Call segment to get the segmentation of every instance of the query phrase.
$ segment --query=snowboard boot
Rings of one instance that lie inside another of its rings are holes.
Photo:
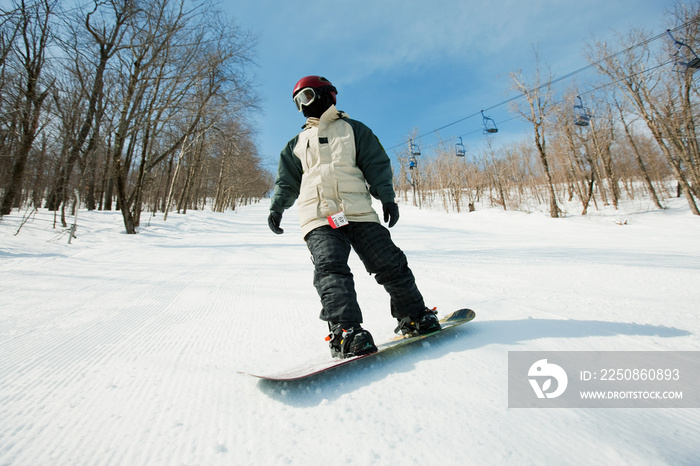
[[[431,309],[425,308],[423,312],[417,316],[408,316],[398,320],[398,325],[394,332],[410,336],[423,335],[435,332],[441,330],[441,326],[437,314],[436,308]]]
[[[377,350],[370,332],[362,328],[359,323],[329,323],[330,334],[325,338],[329,343],[331,354],[333,357],[342,359],[376,352]]]

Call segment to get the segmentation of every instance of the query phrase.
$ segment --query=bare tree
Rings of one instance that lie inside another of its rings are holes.
[[[659,209],[664,209],[653,185],[652,180],[646,165],[643,159],[642,152],[632,133],[631,126],[625,118],[625,109],[621,102],[616,99],[614,101],[620,117],[620,121],[627,137],[633,152],[635,160],[639,169],[643,181],[655,205]]]
[[[517,103],[514,110],[533,125],[534,141],[537,148],[543,170],[546,178],[547,188],[549,192],[549,206],[550,216],[554,218],[559,217],[560,210],[557,204],[555,189],[546,148],[546,136],[547,116],[552,104],[552,92],[551,88],[552,78],[551,73],[542,80],[539,58],[539,54],[535,51],[535,59],[536,69],[533,77],[529,80],[523,76],[522,72],[511,73],[514,89],[522,93],[528,105],[524,111]]]
[[[589,48],[589,60],[597,67],[600,72],[610,77],[633,110],[646,125],[659,146],[684,194],[693,214],[700,215],[696,200],[700,177],[697,177],[698,157],[691,98],[690,68],[683,72],[683,77],[673,74],[666,57],[655,57],[648,45],[648,35],[641,31],[633,30],[625,37],[621,36],[619,42],[623,53],[611,53],[606,43],[598,42]],[[629,44],[641,44],[633,48]]]
[[[581,215],[586,215],[591,201],[594,200],[594,187],[597,176],[596,164],[591,155],[588,145],[588,134],[583,127],[575,124],[574,116],[571,111],[573,94],[563,100],[570,105],[560,106],[554,114],[554,123],[559,132],[559,137],[555,139],[554,143],[560,146],[559,154],[563,160],[561,164],[564,168],[564,175],[568,180],[570,196],[570,200],[575,193],[582,203],[582,210]]]
[[[599,177],[599,185],[602,191],[604,188],[603,181],[607,181],[610,197],[613,205],[617,210],[620,197],[620,192],[617,175],[611,151],[611,147],[615,139],[614,134],[614,125],[613,116],[609,106],[600,100],[599,103],[603,108],[596,112],[595,118],[591,118],[589,123],[590,137],[598,160],[599,160],[602,173]]]
[[[66,190],[75,164],[82,154],[82,172],[93,166],[89,161],[94,160],[93,153],[97,146],[101,121],[104,114],[104,96],[105,74],[109,62],[119,50],[127,46],[124,42],[129,24],[139,11],[137,0],[114,0],[103,2],[95,0],[91,10],[85,11],[77,8],[66,20],[66,37],[62,42],[63,48],[67,57],[72,57],[73,61],[67,68],[70,74],[67,79],[73,82],[73,86],[80,90],[67,105],[86,107],[86,111],[78,117],[82,120],[73,123],[74,129],[63,142],[67,145],[65,162],[59,168],[53,189],[46,203],[46,207],[55,211],[64,200]],[[94,208],[94,193],[87,197],[89,205]],[[83,29],[78,29],[75,25],[82,25]]]
[[[50,83],[45,83],[42,75],[46,61],[46,56],[51,37],[50,19],[57,0],[39,0],[32,2],[18,0],[8,22],[14,22],[17,33],[7,52],[6,59],[17,66],[13,71],[18,77],[17,83],[16,102],[18,140],[13,157],[10,179],[0,203],[0,216],[9,214],[19,199],[24,179],[27,161],[35,139],[39,131],[42,108],[47,97],[50,93]]]

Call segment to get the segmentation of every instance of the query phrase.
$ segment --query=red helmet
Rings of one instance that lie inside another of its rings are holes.
[[[320,76],[313,75],[311,76],[307,76],[299,80],[296,84],[293,91],[293,99],[300,90],[307,88],[311,88],[320,92],[318,93],[328,92],[332,96],[333,104],[336,104],[336,96],[338,92],[331,82],[325,78]]]

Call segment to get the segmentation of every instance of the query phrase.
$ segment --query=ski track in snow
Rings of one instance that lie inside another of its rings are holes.
[[[321,306],[312,285],[312,265],[292,208],[283,218],[284,235],[276,236],[266,228],[267,202],[220,214],[202,211],[146,218],[138,236],[125,235],[118,212],[80,212],[77,235],[71,244],[52,227],[52,214],[41,211],[17,232],[23,217],[17,212],[0,220],[0,465],[155,464],[449,464],[698,464],[700,419],[697,409],[509,409],[507,401],[507,352],[525,350],[700,350],[697,304],[700,299],[700,223],[679,200],[669,200],[671,208],[660,213],[639,208],[559,219],[485,208],[469,214],[449,214],[402,205],[400,222],[390,233],[405,252],[427,304],[444,313],[466,306],[477,310],[477,320],[390,356],[377,356],[312,379],[276,384],[241,375],[236,371],[272,372],[327,357],[326,325],[317,318]],[[390,338],[395,324],[388,313],[388,297],[353,254],[350,259],[366,324],[379,342]]]

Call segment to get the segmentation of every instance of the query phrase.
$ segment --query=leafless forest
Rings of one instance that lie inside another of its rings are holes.
[[[409,137],[410,145],[399,155],[400,172],[396,174],[396,183],[403,198],[417,206],[437,205],[456,212],[473,209],[477,202],[486,202],[513,210],[528,209],[534,204],[544,206],[552,217],[574,212],[565,212],[562,206],[580,202],[579,215],[604,205],[617,207],[622,199],[648,198],[658,210],[669,197],[684,196],[693,214],[699,215],[698,202],[700,195],[700,157],[695,121],[698,116],[698,90],[700,5],[695,1],[668,13],[669,31],[660,34],[634,30],[618,34],[616,43],[594,42],[588,44],[585,51],[590,67],[597,71],[597,79],[584,88],[555,91],[556,79],[535,53],[536,73],[528,77],[519,72],[511,73],[513,90],[522,96],[511,104],[512,113],[532,126],[532,137],[516,143],[500,144],[496,124],[484,115],[485,144],[475,151],[467,150],[459,139],[446,140],[422,153],[413,133]]]
[[[137,232],[143,212],[151,214],[207,208],[220,212],[268,195],[274,176],[262,168],[249,118],[256,111],[251,69],[257,39],[228,20],[207,0],[81,0],[70,7],[58,0],[10,0],[0,14],[0,217],[20,208],[27,216],[40,207],[56,212],[56,226],[67,227],[66,217],[77,206],[93,210],[120,210],[127,234]],[[512,89],[521,97],[510,103],[513,116],[528,122],[533,136],[516,143],[500,144],[495,124],[484,115],[485,144],[476,150],[460,147],[456,140],[447,140],[420,155],[417,143],[399,154],[394,180],[401,196],[417,205],[440,205],[448,211],[465,211],[484,201],[508,209],[521,209],[532,202],[545,206],[552,218],[568,213],[562,206],[580,202],[580,214],[603,205],[617,206],[624,199],[646,197],[660,210],[670,196],[684,196],[693,214],[700,215],[700,152],[696,132],[700,39],[700,4],[694,1],[668,13],[669,32],[632,30],[618,34],[616,43],[590,42],[584,52],[598,79],[578,88],[553,86],[558,80],[535,53],[536,73],[512,72]]]
[[[136,232],[143,212],[165,212],[207,207],[220,211],[264,196],[271,186],[270,174],[262,169],[247,116],[255,109],[250,70],[257,39],[239,28],[205,0],[103,0],[68,2],[53,0],[11,0],[10,7],[1,11],[0,36],[0,215],[7,215],[13,209],[51,209],[64,227],[66,214],[78,204],[88,209],[121,210],[127,234]]]

